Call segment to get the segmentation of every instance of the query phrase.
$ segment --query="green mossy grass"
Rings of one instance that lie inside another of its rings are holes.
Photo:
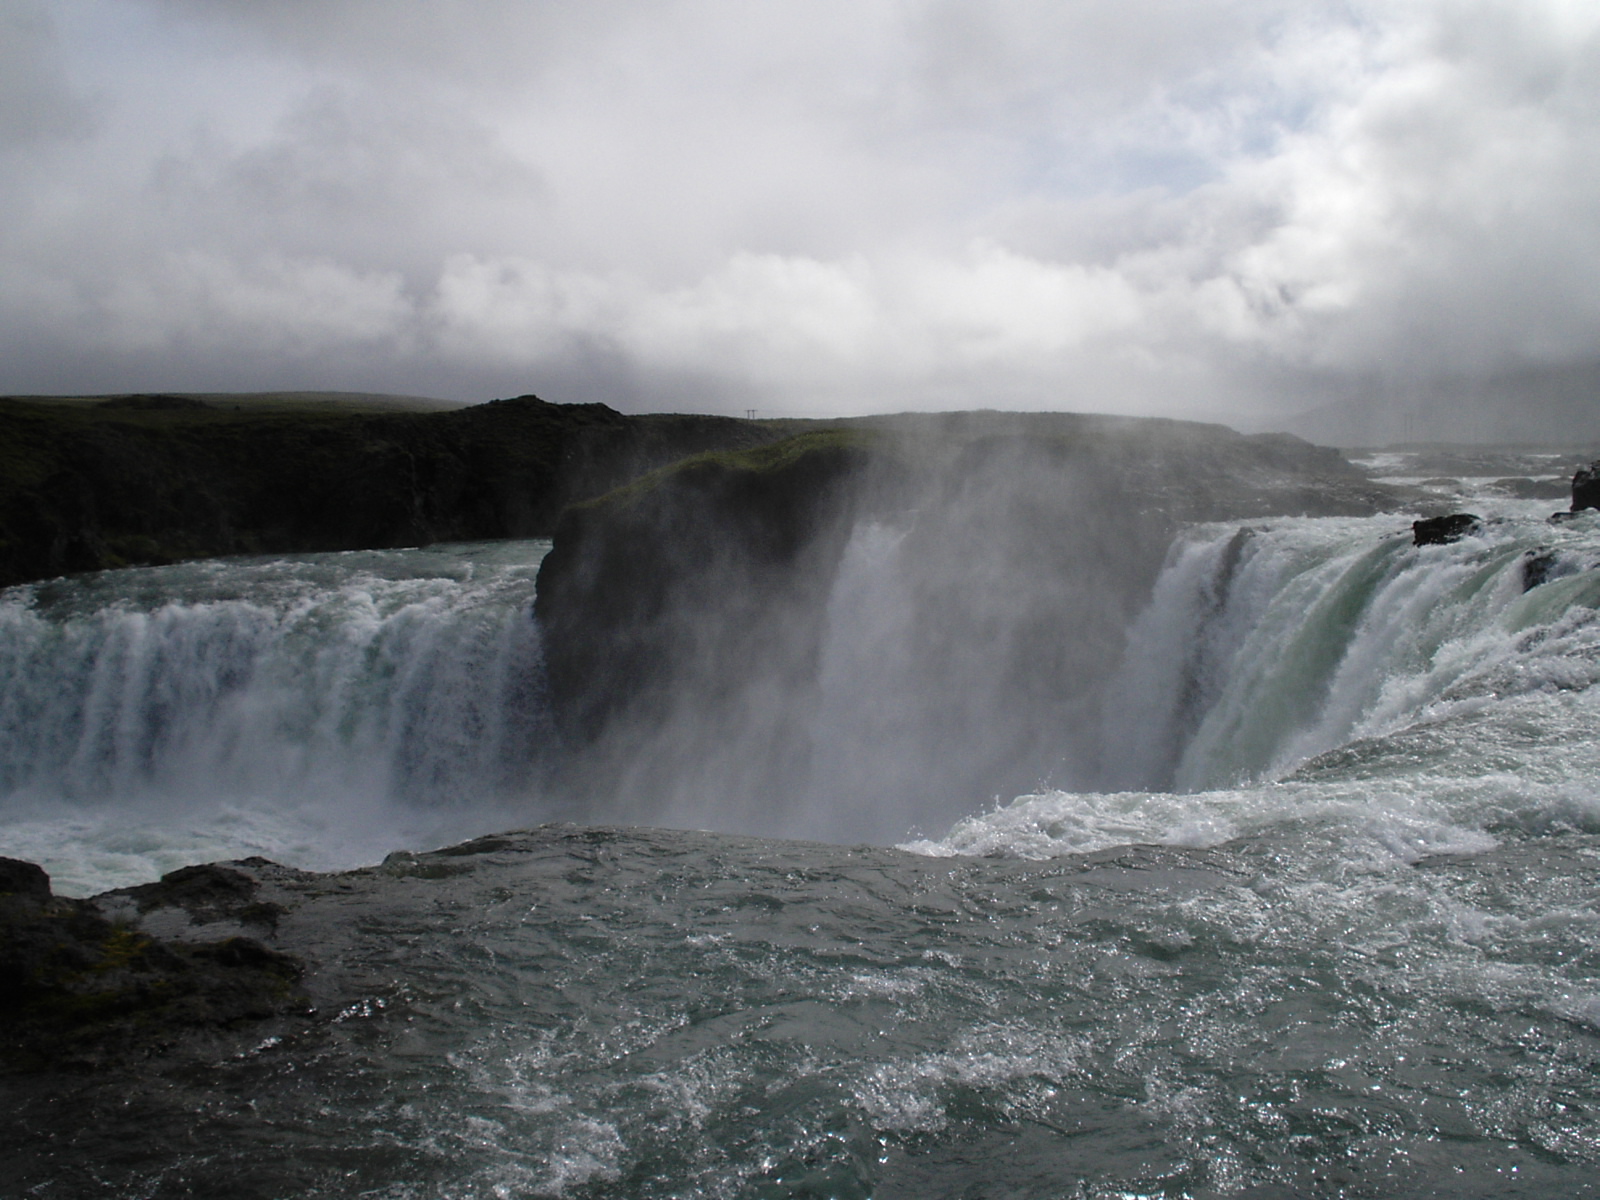
[[[792,470],[814,456],[858,452],[865,453],[884,448],[885,440],[879,432],[860,426],[836,425],[787,436],[775,442],[739,450],[701,452],[647,473],[614,490],[571,506],[590,513],[619,512],[631,509],[673,485],[691,484],[716,476],[739,476],[773,478]]]

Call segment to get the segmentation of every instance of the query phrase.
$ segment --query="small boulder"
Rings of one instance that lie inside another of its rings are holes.
[[[175,907],[186,911],[198,923],[236,918],[239,909],[253,902],[258,886],[256,880],[242,871],[220,864],[206,864],[181,868],[163,875],[159,881],[126,889],[127,895],[135,901],[141,913],[160,907]]]
[[[1450,544],[1459,541],[1462,537],[1477,532],[1484,522],[1476,515],[1468,513],[1457,513],[1413,521],[1413,544],[1417,546]]]
[[[1562,573],[1557,555],[1549,548],[1542,547],[1524,553],[1521,563],[1523,582],[1523,592],[1527,592]]]
[[[1578,468],[1573,477],[1572,489],[1571,512],[1577,512],[1587,509],[1600,509],[1600,459],[1587,466]]]

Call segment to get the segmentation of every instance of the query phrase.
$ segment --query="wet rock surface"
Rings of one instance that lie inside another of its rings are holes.
[[[1586,466],[1580,467],[1574,474],[1571,487],[1571,512],[1578,512],[1587,509],[1600,509],[1600,459]]]
[[[1482,518],[1472,513],[1457,513],[1422,519],[1413,522],[1413,544],[1418,546],[1451,544],[1481,528],[1483,524]]]
[[[1525,552],[1522,561],[1523,585],[1524,593],[1551,580],[1569,569],[1554,552],[1546,549]]]
[[[257,881],[243,871],[217,866],[186,868],[154,884],[83,900],[53,896],[46,873],[34,864],[0,859],[0,1071],[86,1070],[156,1054],[192,1031],[229,1029],[306,1007],[298,987],[305,965],[297,958],[250,936],[246,926],[272,920],[281,909],[256,899]],[[170,938],[157,935],[139,916],[177,916],[166,924],[210,936]]]

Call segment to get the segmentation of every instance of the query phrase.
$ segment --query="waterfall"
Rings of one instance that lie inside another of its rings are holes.
[[[0,599],[0,803],[13,812],[65,805],[115,805],[127,810],[217,805],[294,806],[313,796],[331,806],[480,804],[528,792],[549,741],[538,688],[539,639],[529,608],[542,542],[432,550],[315,555],[293,560],[217,561],[117,572],[12,589]]]
[[[1587,686],[1594,681],[1600,636],[1593,609],[1600,600],[1595,524],[1590,518],[1555,528],[1540,520],[1504,519],[1452,545],[1415,547],[1403,519],[1304,519],[1205,527],[1191,531],[1174,546],[1148,606],[1131,627],[1128,654],[1109,692],[1101,744],[1105,787],[1197,791],[1277,778],[1319,754],[1518,692]]]
[[[1175,540],[1145,605],[1122,631],[1095,607],[1092,587],[1063,592],[1056,570],[991,571],[977,549],[868,523],[857,530],[826,593],[813,677],[789,689],[751,690],[720,741],[688,703],[600,788],[550,778],[562,761],[542,691],[540,632],[530,612],[542,542],[178,564],[29,585],[0,594],[0,799],[12,853],[50,859],[58,871],[102,886],[196,860],[258,852],[310,867],[354,865],[389,851],[553,819],[683,825],[831,840],[884,842],[936,832],[1019,793],[1052,794],[1043,847],[1221,835],[1227,789],[1253,789],[1243,809],[1277,813],[1283,804],[1258,787],[1325,767],[1329,754],[1387,756],[1395,780],[1400,731],[1441,728],[1499,704],[1489,734],[1452,732],[1428,758],[1430,771],[1517,772],[1515,697],[1582,691],[1600,677],[1600,517],[1551,525],[1530,513],[1498,520],[1454,545],[1413,547],[1405,518],[1303,518],[1197,526]],[[1587,760],[1576,754],[1540,794],[1538,813],[1572,809]],[[680,772],[679,807],[665,812],[635,778],[650,769]],[[1216,797],[1198,809],[1186,794]]]

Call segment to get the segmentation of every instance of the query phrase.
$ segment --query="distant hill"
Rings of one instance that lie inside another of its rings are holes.
[[[1523,369],[1480,378],[1431,379],[1409,384],[1377,381],[1358,393],[1274,420],[1273,427],[1324,445],[1350,447],[1410,444],[1544,445],[1559,448],[1600,443],[1600,362]]]

